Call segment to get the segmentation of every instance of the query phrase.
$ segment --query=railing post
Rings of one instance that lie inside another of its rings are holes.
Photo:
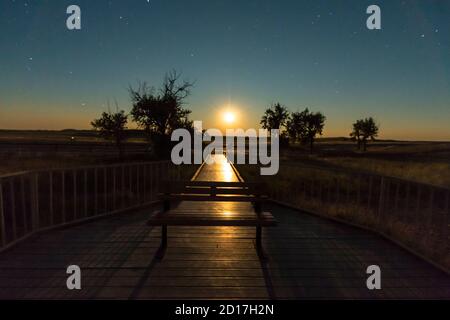
[[[331,198],[332,179],[332,176],[331,178],[327,180],[326,187],[326,202],[328,205],[332,203]]]
[[[403,208],[402,208],[403,210],[404,220],[409,222],[409,210],[408,212],[409,207],[410,189],[410,184],[408,181],[406,184],[406,193]]]
[[[88,213],[88,182],[87,184],[88,176],[86,168],[84,171],[84,212],[83,216],[86,217],[87,217]]]
[[[0,182],[0,235],[1,247],[4,247],[6,244],[5,223],[4,211],[3,198],[3,187],[1,181]]]
[[[371,200],[372,196],[373,182],[373,176],[371,175],[370,174],[369,181],[368,197],[367,204],[367,209],[370,210]]]
[[[99,168],[95,167],[94,172],[94,215],[97,215],[98,213],[98,169]]]
[[[50,171],[49,174],[49,207],[50,221],[50,225],[53,226],[54,224],[54,216],[53,197],[53,171]]]
[[[121,207],[122,209],[125,208],[125,201],[126,197],[125,186],[125,166],[123,163],[121,166]]]
[[[36,231],[38,230],[40,226],[39,219],[39,215],[38,186],[38,173],[34,174],[30,180],[31,186],[31,204],[32,212],[31,210],[32,216],[32,231]]]
[[[171,172],[172,172],[170,168],[170,164],[168,161],[166,164],[166,169],[167,175],[169,179],[172,179]]]
[[[420,211],[422,191],[421,189],[421,185],[420,184],[416,184],[417,186],[417,199],[415,212],[416,220],[417,222],[419,219]]]
[[[378,218],[377,216],[378,222],[377,220],[378,227],[380,227],[382,210],[383,210],[384,200],[384,195],[385,181],[384,177],[381,177],[380,188],[379,200],[378,205]]]
[[[156,166],[155,183],[155,191],[159,189],[160,184],[161,172],[161,163],[157,163]]]
[[[108,202],[107,185],[107,169],[105,166],[103,169],[104,178],[103,176],[103,182],[104,200],[104,213],[107,213],[108,211]]]
[[[116,166],[114,166],[112,167],[113,173],[113,190],[112,195],[113,193],[113,199],[112,204],[113,202],[113,207],[112,211],[115,211],[116,209]]]
[[[449,217],[450,217],[449,207],[450,205],[450,192],[448,189],[446,192],[446,197],[444,206],[444,210],[443,214],[444,214],[442,226],[443,230],[442,229],[443,233],[442,235],[444,240],[444,243],[448,243],[446,244],[448,250],[450,246],[449,241],[447,241],[450,221]]]
[[[65,204],[65,172],[66,171],[62,170],[61,173],[62,189],[61,187],[62,196],[62,200],[61,198],[62,204],[62,220],[64,224],[67,220]]]
[[[150,167],[150,201],[153,201],[154,197],[153,192],[153,170],[154,172],[153,168],[154,164],[153,163],[149,165]]]
[[[361,176],[361,174],[358,174],[357,183],[357,193],[356,206],[358,207],[360,205],[361,195],[361,184],[362,186],[361,179],[362,181]]]
[[[132,165],[128,165],[129,170],[128,171],[129,174],[128,179],[129,189],[130,201],[132,204],[132,198],[133,194],[132,189]],[[129,207],[133,204],[129,205],[131,204],[128,205]]]
[[[141,201],[145,203],[147,199],[147,165],[145,162],[143,165],[143,201]]]
[[[15,192],[14,187],[13,178],[10,178],[9,183],[10,193],[11,211],[12,227],[13,237],[15,241],[17,238],[17,223],[15,205]]]
[[[28,232],[26,212],[25,192],[25,188],[24,175],[21,175],[20,179],[21,193],[21,198],[22,216],[23,222],[24,234],[26,234]]]
[[[76,220],[77,218],[77,200],[78,202],[77,195],[77,181],[76,170],[74,170],[72,171],[73,183],[73,212],[74,216],[73,220]]]
[[[340,196],[339,180],[339,177],[337,177],[336,182],[336,195],[335,200],[336,206],[339,206]]]
[[[322,203],[322,179],[321,181],[319,174],[318,177],[319,175],[318,182],[318,197],[319,203]]]
[[[426,242],[429,242],[427,241],[432,230],[431,230],[433,226],[433,211],[434,193],[434,188],[430,186],[430,194],[429,213],[427,218],[426,235]]]
[[[136,203],[140,203],[141,199],[140,188],[140,164],[137,164],[136,167],[136,199],[137,199]]]
[[[349,180],[346,187],[346,205],[350,204],[351,202],[350,187],[351,189],[351,179],[349,179]]]
[[[394,204],[394,208],[395,214],[399,216],[399,221],[400,219],[400,215],[398,213],[398,208],[399,194],[400,184],[397,180],[395,192]]]

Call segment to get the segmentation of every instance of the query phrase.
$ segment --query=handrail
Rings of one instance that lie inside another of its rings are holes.
[[[162,180],[169,179],[183,179],[182,174],[189,174],[189,170],[181,170],[181,166],[175,166],[169,161],[155,161],[151,162],[135,162],[65,168],[57,168],[46,170],[31,170],[0,176],[0,252],[38,232],[117,212],[121,212],[157,201],[157,191]]]

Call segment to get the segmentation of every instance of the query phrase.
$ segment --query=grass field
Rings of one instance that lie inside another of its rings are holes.
[[[450,143],[446,142],[399,142],[381,141],[372,144],[366,153],[356,151],[353,143],[345,140],[329,140],[325,139],[318,142],[314,154],[309,155],[306,149],[295,146],[282,153],[282,159],[287,162],[294,162],[309,163],[327,167],[341,167],[360,170],[367,171],[379,174],[401,178],[418,182],[431,184],[450,188]]]

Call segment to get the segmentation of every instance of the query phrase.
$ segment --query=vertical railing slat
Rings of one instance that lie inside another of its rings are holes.
[[[385,181],[384,177],[381,177],[379,195],[378,208],[377,219],[378,220],[377,222],[379,228],[381,224],[381,218],[382,212],[384,208],[384,195]]]
[[[97,166],[94,170],[94,215],[97,215],[98,213],[98,170]]]
[[[415,218],[418,223],[419,220],[420,213],[421,199],[422,193],[421,186],[418,184],[416,184],[417,188],[417,196],[415,212]]]
[[[84,210],[83,217],[87,217],[88,213],[88,174],[86,168],[84,171],[84,206]]]
[[[149,165],[150,169],[150,200],[152,201],[154,200],[153,189],[153,164],[151,164]]]
[[[116,209],[116,166],[115,166],[112,168],[113,172],[113,189],[112,193],[113,197],[112,201],[113,205],[112,211],[115,211]]]
[[[39,207],[38,196],[39,198],[38,189],[38,175],[37,173],[30,177],[30,184],[31,214],[31,219],[32,231],[34,232],[38,230],[40,226],[39,215]]]
[[[15,179],[11,178],[9,180],[10,195],[10,199],[11,205],[10,204],[11,210],[11,215],[12,227],[13,239],[16,240],[17,238],[17,222],[15,200],[14,180]]]
[[[128,166],[129,170],[128,169],[129,175],[128,179],[129,187],[129,195],[130,203],[128,203],[128,207],[131,206],[133,200],[132,183],[132,165],[130,165]]]
[[[0,235],[1,247],[4,247],[6,244],[6,237],[5,218],[4,208],[3,199],[3,186],[1,180],[0,181]]]
[[[125,165],[121,165],[121,205],[122,209],[125,208],[126,204],[125,203],[126,196],[125,187]]]
[[[103,179],[103,183],[104,201],[104,213],[107,213],[108,209],[107,203],[108,203],[107,185],[107,169],[105,166],[103,169],[104,176]]]
[[[49,207],[50,221],[50,225],[53,226],[55,222],[53,202],[53,171],[50,171],[49,174]]]
[[[62,220],[64,224],[67,220],[66,211],[65,190],[65,171],[63,170],[62,169],[61,173],[62,189],[61,187],[62,198],[61,196],[62,206]]]
[[[144,163],[143,166],[143,202],[145,203],[147,200],[147,164]]]
[[[73,214],[74,220],[77,220],[77,216],[78,216],[77,212],[78,212],[77,203],[78,199],[77,188],[77,171],[75,170],[74,169],[72,174],[73,178]]]
[[[140,203],[141,196],[140,193],[140,174],[139,176],[140,170],[140,166],[138,163],[136,166],[136,203],[132,205],[134,205]]]
[[[26,210],[25,191],[25,185],[24,176],[23,174],[20,178],[21,196],[22,217],[23,233],[23,235],[26,235],[28,231],[27,223]]]

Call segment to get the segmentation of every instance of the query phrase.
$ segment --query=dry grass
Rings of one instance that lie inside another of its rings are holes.
[[[447,252],[448,248],[447,237],[445,231],[445,219],[446,213],[436,204],[434,217],[441,216],[441,220],[431,219],[426,215],[417,216],[409,207],[415,205],[417,199],[409,200],[402,194],[399,200],[401,205],[395,211],[392,202],[383,205],[383,210],[378,210],[378,201],[380,197],[380,179],[375,177],[371,189],[372,197],[368,198],[369,184],[367,177],[357,182],[354,175],[350,175],[326,168],[320,169],[298,166],[289,166],[281,164],[279,174],[274,177],[260,177],[258,166],[244,165],[238,165],[237,168],[246,181],[265,181],[273,199],[290,204],[296,207],[310,212],[314,212],[382,232],[415,251],[423,255],[450,270],[450,259]],[[336,183],[340,186],[337,190]],[[357,188],[361,188],[359,193]]]
[[[19,172],[33,170],[43,170],[63,168],[92,165],[98,164],[98,161],[84,157],[41,157],[37,158],[7,158],[1,159],[0,170],[0,175],[4,175]]]
[[[378,174],[396,177],[418,182],[431,184],[439,186],[450,187],[450,162],[438,162],[400,161],[385,160],[377,159],[355,158],[325,158],[324,160],[330,163],[348,168],[364,170],[370,171]]]

